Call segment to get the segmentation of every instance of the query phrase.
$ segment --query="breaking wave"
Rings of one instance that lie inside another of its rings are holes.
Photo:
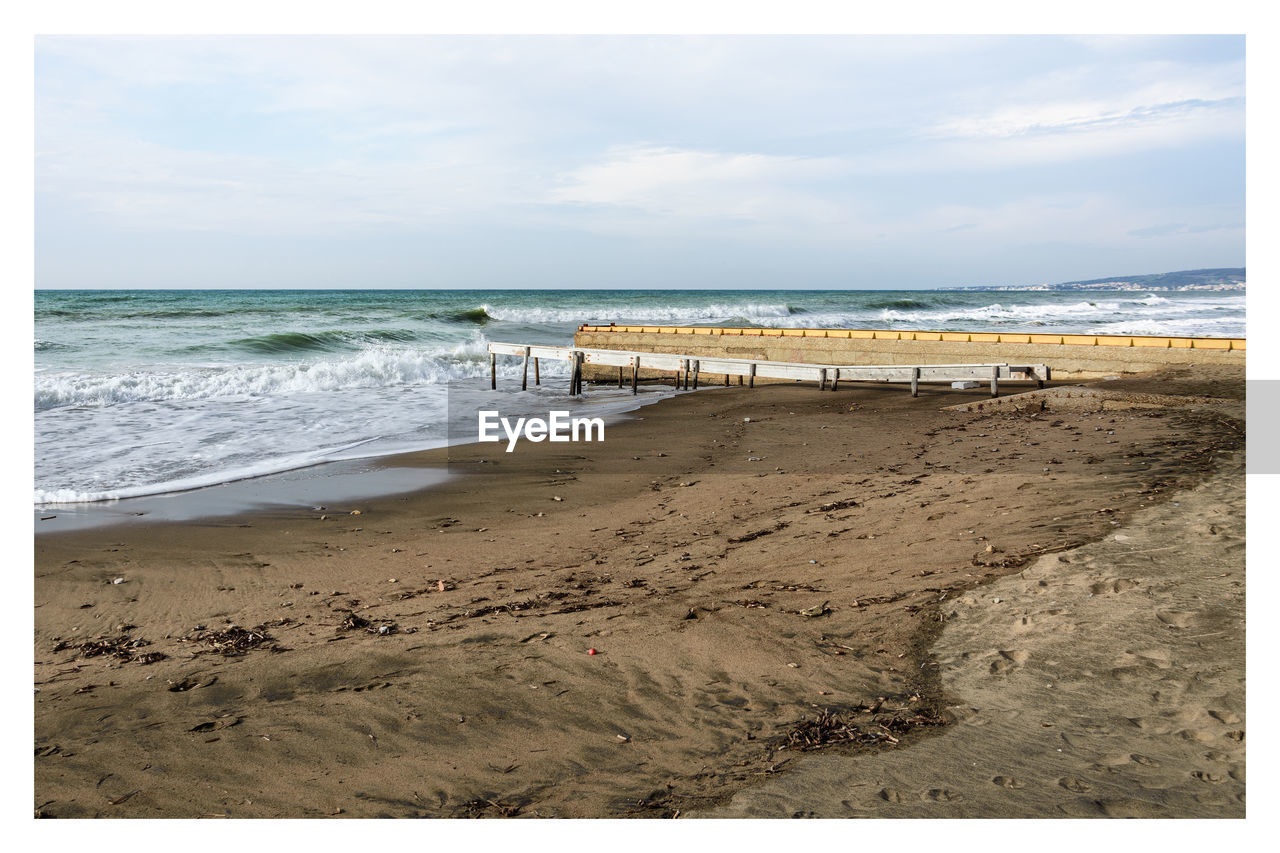
[[[189,367],[123,372],[61,372],[36,375],[34,405],[37,412],[68,406],[103,406],[117,403],[196,400],[254,397],[354,389],[446,383],[450,380],[479,377],[487,370],[487,340],[477,339],[451,348],[423,349],[371,347],[349,357],[290,364]]]

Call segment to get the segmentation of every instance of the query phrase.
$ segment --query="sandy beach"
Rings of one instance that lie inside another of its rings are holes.
[[[511,455],[481,444],[388,459],[387,467],[456,475],[423,491],[186,521],[147,520],[35,536],[35,813],[48,817],[1054,817],[1079,816],[1242,817],[1244,813],[1244,370],[1204,367],[1088,384],[1100,396],[1029,395],[993,408],[984,393],[851,386],[824,393],[809,385],[709,389],[646,406],[596,444],[523,444]]]

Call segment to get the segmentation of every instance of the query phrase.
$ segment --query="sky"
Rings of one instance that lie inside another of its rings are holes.
[[[302,287],[405,288],[596,287],[888,288],[1028,284],[1245,264],[1245,38],[1238,36],[883,36],[381,36],[41,37],[36,38],[36,288],[183,288]]]

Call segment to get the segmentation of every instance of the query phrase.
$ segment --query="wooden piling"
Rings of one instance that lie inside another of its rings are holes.
[[[539,365],[540,359],[534,357],[534,365],[535,385],[540,385],[540,370]]]
[[[819,390],[824,391],[826,390],[827,378],[827,368],[822,368],[819,372],[820,379]]]
[[[700,360],[693,360],[693,389],[697,391],[700,369]]]
[[[491,352],[491,390],[496,390],[496,354]]]
[[[571,361],[570,392],[570,396],[576,396],[581,393],[581,353],[573,353]]]
[[[749,365],[748,382],[748,387],[754,387],[754,381],[756,373],[756,365],[754,362]]]
[[[632,360],[632,372],[631,383],[633,395],[638,393],[639,356],[635,356]]]
[[[522,368],[522,391],[527,390],[528,371],[530,356],[530,348],[525,346]]]
[[[998,397],[998,385],[999,367],[992,367],[991,371],[990,388],[991,397]]]

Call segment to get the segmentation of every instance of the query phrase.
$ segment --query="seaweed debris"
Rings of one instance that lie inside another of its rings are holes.
[[[61,641],[56,644],[52,651],[56,652],[72,649],[85,658],[108,656],[123,662],[135,661],[144,665],[154,663],[167,657],[163,652],[138,652],[140,648],[152,645],[147,640],[130,637],[127,633],[114,637],[107,637],[76,643]]]
[[[794,725],[785,735],[785,748],[798,751],[809,751],[840,744],[897,744],[903,735],[918,728],[943,725],[945,721],[943,717],[929,709],[900,708],[888,713],[881,713],[885,699],[870,705],[859,706],[846,712],[823,709],[812,719],[804,719]]]

